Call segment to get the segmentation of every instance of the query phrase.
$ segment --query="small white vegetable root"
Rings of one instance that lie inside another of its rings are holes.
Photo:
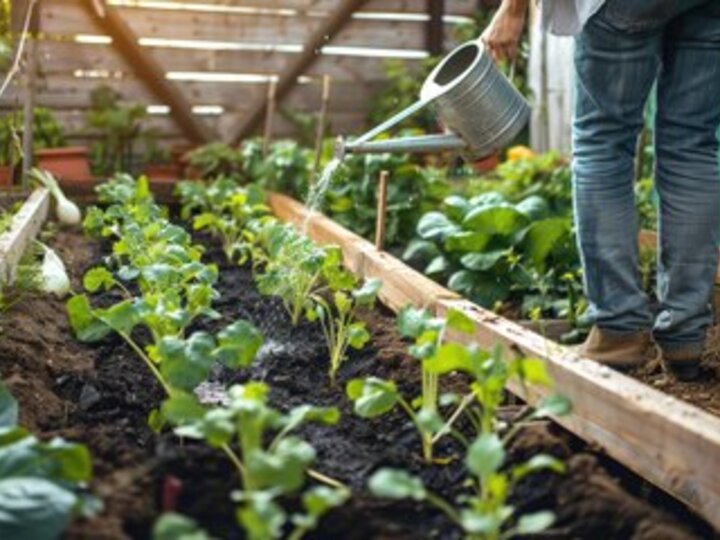
[[[32,177],[47,188],[56,200],[56,212],[58,220],[63,224],[72,225],[80,224],[82,217],[81,212],[78,206],[73,202],[68,199],[62,191],[57,181],[49,171],[34,168],[31,172]]]
[[[41,244],[44,250],[43,260],[41,266],[41,282],[40,289],[44,292],[56,295],[61,298],[67,295],[71,289],[71,284],[64,264],[62,260],[55,251],[45,245]]]

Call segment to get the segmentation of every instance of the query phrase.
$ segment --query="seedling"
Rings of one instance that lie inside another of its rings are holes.
[[[202,440],[213,447],[223,450],[235,465],[241,487],[231,495],[238,504],[237,519],[251,540],[263,540],[281,537],[286,523],[290,521],[295,526],[288,538],[297,540],[316,526],[321,516],[334,507],[343,504],[349,496],[349,491],[343,487],[330,488],[323,486],[308,489],[302,497],[306,513],[289,516],[277,501],[279,497],[298,493],[302,490],[311,465],[315,459],[315,450],[309,443],[292,434],[303,424],[310,422],[332,425],[338,422],[340,412],[335,408],[326,408],[301,405],[284,414],[268,405],[269,388],[264,383],[250,383],[229,388],[227,406],[205,410],[187,395],[174,396],[163,404],[163,413],[167,418],[182,425],[174,430],[179,436]],[[238,452],[232,449],[233,442],[237,444]]]

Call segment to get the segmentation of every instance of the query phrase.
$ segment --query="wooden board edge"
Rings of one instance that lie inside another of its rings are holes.
[[[13,217],[10,229],[0,236],[0,281],[3,285],[10,284],[14,281],[17,266],[27,247],[36,237],[48,216],[50,204],[50,193],[45,187],[34,190]]]

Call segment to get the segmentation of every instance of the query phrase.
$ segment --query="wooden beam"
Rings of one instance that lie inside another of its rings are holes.
[[[15,279],[17,267],[28,245],[34,240],[41,229],[48,215],[50,204],[50,192],[43,187],[33,192],[13,217],[9,230],[0,236],[0,284],[5,285],[12,284]]]
[[[34,160],[34,131],[33,133],[36,89],[38,52],[37,40],[40,29],[40,19],[39,12],[42,7],[41,3],[35,5],[31,18],[28,30],[30,35],[26,45],[25,56],[25,89],[23,123],[23,135],[22,146],[23,152],[21,182],[24,189],[28,189],[29,179],[29,173]]]
[[[148,50],[139,46],[138,37],[114,7],[103,5],[104,10],[97,10],[97,3],[93,0],[81,0],[82,7],[113,40],[113,46],[117,49],[128,65],[147,86],[151,93],[164,104],[170,107],[170,113],[180,129],[191,142],[201,144],[209,141],[215,137],[206,125],[192,114],[191,105],[179,89],[170,81],[166,79],[164,70]]]
[[[409,303],[426,307],[441,317],[450,309],[462,310],[475,324],[475,335],[449,333],[448,337],[459,342],[474,343],[489,349],[500,343],[509,357],[516,355],[544,359],[555,382],[554,391],[567,396],[573,403],[573,414],[554,420],[576,435],[603,450],[610,456],[689,506],[717,528],[720,524],[720,418],[589,359],[582,358],[572,349],[550,341],[516,323],[460,298],[388,254],[379,252],[370,244],[321,214],[315,214],[309,218],[308,235],[319,243],[335,243],[341,247],[346,265],[360,277],[379,277],[384,283],[379,295],[384,304],[396,312]],[[272,195],[269,203],[280,219],[300,224],[308,219],[308,209],[287,197]],[[545,388],[511,385],[509,390],[534,405],[553,390]]]
[[[429,18],[426,31],[426,48],[429,53],[434,56],[439,56],[444,54],[444,26],[445,0],[427,0]]]
[[[364,5],[369,0],[344,0],[327,18],[309,38],[303,47],[303,52],[284,70],[277,83],[276,94],[276,99],[279,103],[297,83],[298,79],[318,57],[318,51],[338,34],[351,18],[353,13]],[[262,121],[268,104],[267,97],[262,95],[251,109],[246,118],[230,136],[230,142],[236,144],[249,135],[257,128]]]

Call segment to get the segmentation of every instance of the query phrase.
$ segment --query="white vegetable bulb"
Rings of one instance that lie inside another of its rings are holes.
[[[45,250],[41,268],[41,278],[42,282],[40,287],[43,292],[54,294],[59,297],[63,297],[70,292],[71,284],[64,264],[55,251],[43,245]]]
[[[82,218],[81,212],[78,206],[63,195],[59,194],[57,201],[56,211],[58,219],[61,223],[71,225],[76,225],[80,223]]]

